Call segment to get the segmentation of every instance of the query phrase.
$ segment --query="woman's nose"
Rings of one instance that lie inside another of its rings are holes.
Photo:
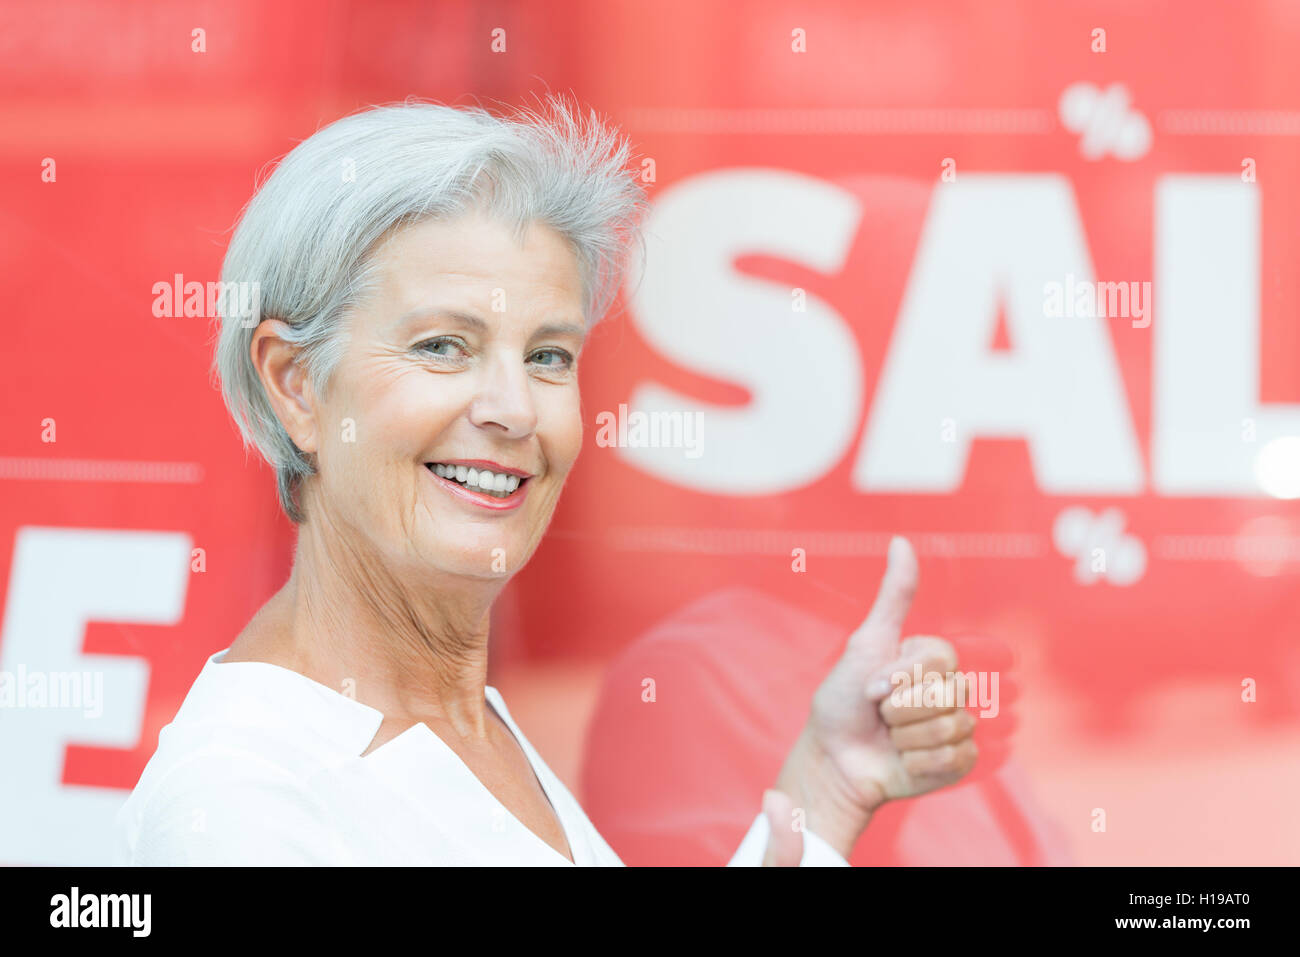
[[[503,429],[512,437],[526,437],[536,429],[537,419],[529,377],[521,361],[504,358],[494,358],[480,366],[482,375],[474,399],[471,403],[469,417],[474,424],[481,427]]]

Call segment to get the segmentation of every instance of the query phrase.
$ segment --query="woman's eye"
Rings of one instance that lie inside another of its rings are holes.
[[[458,357],[458,349],[460,354],[467,354],[467,350],[463,343],[452,337],[440,337],[422,342],[415,347],[417,351],[427,354],[441,357],[452,358]]]
[[[532,359],[545,368],[562,370],[571,367],[573,360],[569,353],[561,349],[544,349],[534,353]]]

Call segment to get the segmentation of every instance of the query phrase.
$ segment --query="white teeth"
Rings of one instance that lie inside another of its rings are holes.
[[[440,477],[459,482],[468,487],[499,497],[505,497],[517,490],[522,480],[517,476],[458,465],[432,463],[432,471]]]

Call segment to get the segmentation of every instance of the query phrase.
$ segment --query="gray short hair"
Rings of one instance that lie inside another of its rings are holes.
[[[551,94],[537,108],[519,107],[497,116],[481,107],[458,107],[414,101],[368,109],[325,126],[286,155],[244,209],[224,258],[219,299],[220,325],[214,363],[226,404],[248,447],[253,445],[275,469],[281,507],[294,523],[305,520],[296,496],[302,480],[316,471],[311,458],[296,447],[271,408],[249,353],[253,331],[264,317],[285,321],[313,387],[322,395],[346,344],[341,320],[372,289],[374,244],[394,229],[432,218],[451,218],[478,207],[511,226],[520,239],[530,222],[539,220],[559,232],[573,246],[583,280],[587,324],[596,323],[614,301],[632,248],[645,255],[639,227],[647,204],[637,173],[628,168],[631,147],[622,133],[592,112],[586,117],[562,96]]]

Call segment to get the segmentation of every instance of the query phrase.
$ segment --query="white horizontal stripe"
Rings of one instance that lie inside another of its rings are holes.
[[[1058,128],[1051,110],[1035,108],[720,108],[712,109],[658,108],[632,108],[621,114],[625,126],[638,131],[666,133],[761,134],[1047,134]]]
[[[136,483],[194,484],[202,482],[204,471],[199,463],[79,459],[55,459],[0,457],[0,480],[70,481]]]
[[[885,556],[892,533],[878,532],[848,532],[832,530],[740,529],[713,529],[689,527],[625,527],[609,529],[609,540],[617,547],[629,550],[665,552],[695,552],[713,554],[778,554],[789,556],[793,548],[802,548],[811,554],[849,556]],[[898,532],[911,542],[918,556],[982,557],[993,558],[1035,558],[1047,554],[1047,536],[1036,533]]]
[[[1245,561],[1268,562],[1300,562],[1300,537],[1273,537],[1257,535],[1170,535],[1158,537],[1152,542],[1155,556],[1164,559],[1182,561],[1213,561],[1234,562]]]
[[[1264,135],[1295,136],[1300,135],[1300,111],[1264,110],[1230,110],[1182,109],[1162,111],[1158,117],[1158,126],[1162,133],[1173,135]]]

